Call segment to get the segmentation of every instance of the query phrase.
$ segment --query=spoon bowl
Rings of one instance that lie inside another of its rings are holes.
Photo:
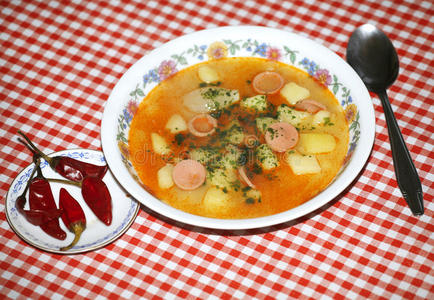
[[[386,91],[396,80],[399,72],[399,61],[397,53],[392,43],[385,33],[370,24],[366,24],[357,28],[351,35],[348,43],[346,56],[348,62],[358,74],[369,90],[377,94],[381,101],[386,119],[392,153],[394,167],[398,185],[406,201],[414,215],[421,215],[424,213],[422,189],[420,180],[400,130],[390,104]]]
[[[399,61],[397,53],[393,45],[387,36],[380,30],[370,24],[365,24],[356,29],[351,36],[347,48],[347,60],[359,75],[369,90],[376,92],[386,89],[391,86],[398,76],[399,70]]]

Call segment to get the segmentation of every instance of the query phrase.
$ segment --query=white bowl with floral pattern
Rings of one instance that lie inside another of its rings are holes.
[[[311,40],[293,33],[271,28],[252,26],[228,26],[200,31],[183,36],[169,42],[148,53],[138,61],[123,75],[114,88],[105,106],[101,130],[102,146],[108,165],[119,182],[134,198],[150,209],[173,220],[191,225],[216,229],[249,229],[270,226],[293,220],[316,210],[335,198],[351,184],[363,167],[370,154],[375,136],[375,116],[370,96],[364,84],[352,68],[340,57],[325,47]],[[342,105],[349,123],[349,148],[344,165],[332,183],[318,195],[303,204],[284,212],[269,216],[250,219],[239,219],[233,220],[210,218],[193,215],[174,208],[149,194],[142,186],[129,159],[128,144],[128,133],[131,121],[142,99],[161,81],[182,69],[209,59],[217,59],[223,57],[263,57],[284,62],[306,71],[319,82],[328,87]]]

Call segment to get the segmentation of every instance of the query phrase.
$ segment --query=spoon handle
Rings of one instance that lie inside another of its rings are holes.
[[[393,160],[397,182],[402,194],[411,210],[414,215],[423,215],[424,211],[422,189],[420,180],[416,169],[414,165],[400,130],[390,104],[389,99],[385,90],[381,90],[378,94],[382,104],[387,125]]]

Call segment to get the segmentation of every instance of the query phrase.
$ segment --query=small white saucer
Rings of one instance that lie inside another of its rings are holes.
[[[65,240],[58,240],[48,235],[38,226],[33,225],[26,220],[17,210],[15,206],[16,199],[23,192],[35,165],[32,163],[19,173],[11,185],[7,195],[5,204],[7,221],[18,236],[31,245],[42,250],[54,253],[66,254],[81,253],[96,249],[104,246],[112,242],[126,232],[134,221],[140,208],[139,203],[126,193],[113,177],[112,173],[108,170],[103,179],[109,189],[112,200],[112,209],[113,217],[111,225],[107,226],[100,221],[96,217],[84,201],[82,197],[80,188],[72,185],[56,183],[51,182],[50,185],[57,205],[61,186],[66,188],[71,195],[78,201],[85,213],[87,223],[86,228],[77,244],[67,251],[59,251],[60,247],[69,245],[75,235],[67,229],[60,218],[59,220],[60,226],[68,234]],[[106,163],[103,153],[99,151],[83,149],[73,149],[53,153],[49,155],[50,157],[57,156],[67,156],[93,164],[102,165]],[[63,178],[50,168],[46,161],[41,160],[41,168],[44,176],[48,178]],[[28,209],[28,199],[25,208]]]

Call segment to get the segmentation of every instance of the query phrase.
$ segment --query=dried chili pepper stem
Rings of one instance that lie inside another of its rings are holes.
[[[37,148],[33,143],[22,131],[18,130],[18,133],[25,139],[27,143],[23,143],[34,155],[36,154],[43,158],[45,160],[51,165],[53,159],[49,157]]]
[[[40,165],[40,159],[42,152],[37,152],[28,144],[19,138],[17,139],[21,142],[32,152],[33,156],[33,160],[35,164]],[[81,187],[81,181],[75,181],[62,179],[50,178],[44,178],[50,182],[54,182],[64,184],[74,185],[80,187]],[[30,177],[31,178],[33,177],[35,172],[36,172],[37,168],[35,168],[32,173]],[[25,195],[27,189],[29,184],[29,181],[28,183],[25,190],[23,194]],[[49,164],[49,161],[46,159],[52,159],[49,157],[45,157],[47,158],[42,157],[46,160]]]
[[[83,186],[82,185],[82,182],[78,182],[69,180],[54,178],[46,178],[49,182],[53,182],[63,184],[73,185],[79,187]]]
[[[60,248],[61,251],[66,251],[70,249],[74,246],[76,245],[80,238],[82,233],[85,229],[85,227],[83,224],[79,223],[75,223],[69,227],[69,230],[75,234],[73,241],[70,244],[70,245],[63,247]]]
[[[25,200],[25,196],[30,185],[31,180],[34,176],[36,172],[36,166],[35,164],[35,168],[33,168],[33,169],[29,178],[29,179],[26,184],[25,188],[23,192],[18,198],[24,197]],[[38,165],[40,164],[40,160],[38,158],[36,163]]]
[[[80,238],[82,233],[86,227],[86,220],[84,212],[81,207],[79,203],[68,193],[66,189],[61,188],[59,195],[59,206],[63,209],[62,220],[68,229],[75,234],[73,241],[67,246],[59,248],[62,252],[70,249],[75,245],[76,245]]]

